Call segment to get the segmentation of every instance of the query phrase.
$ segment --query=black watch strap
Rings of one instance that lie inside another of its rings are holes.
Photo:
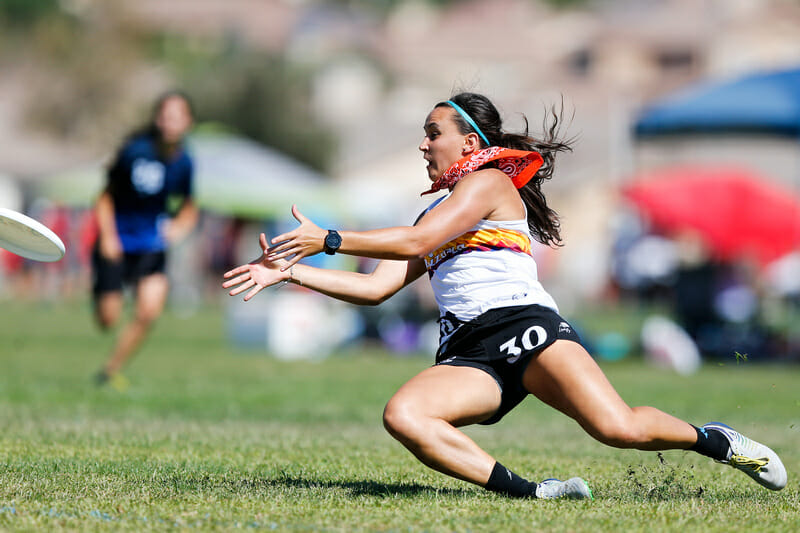
[[[337,231],[333,230],[328,230],[328,235],[325,237],[323,250],[326,254],[330,255],[334,255],[341,245],[342,240],[340,235]]]

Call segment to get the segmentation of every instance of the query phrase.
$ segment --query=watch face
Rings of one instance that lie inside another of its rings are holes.
[[[326,236],[325,241],[325,247],[333,251],[337,250],[341,244],[341,236],[335,232],[331,232]]]

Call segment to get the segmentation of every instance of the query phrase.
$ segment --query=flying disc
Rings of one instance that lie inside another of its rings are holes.
[[[21,213],[8,209],[0,208],[0,247],[20,256],[37,261],[48,262],[54,262],[60,260],[65,255],[65,246],[59,237],[51,230],[39,222]]]

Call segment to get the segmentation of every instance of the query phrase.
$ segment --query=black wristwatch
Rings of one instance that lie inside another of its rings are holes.
[[[324,243],[324,252],[329,255],[334,255],[341,245],[342,239],[340,235],[337,231],[333,230],[328,230],[328,234],[325,238]]]

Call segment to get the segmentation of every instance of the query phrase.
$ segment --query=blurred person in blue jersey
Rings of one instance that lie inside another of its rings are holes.
[[[172,91],[161,96],[156,102],[150,124],[128,136],[107,172],[107,185],[96,201],[94,209],[98,232],[92,258],[93,272],[92,288],[95,316],[100,329],[108,330],[119,322],[124,306],[123,289],[126,284],[131,287],[135,300],[133,316],[121,329],[109,357],[97,377],[98,384],[110,384],[120,390],[128,386],[120,371],[144,340],[156,319],[161,315],[167,298],[169,286],[166,274],[167,248],[193,231],[199,214],[192,200],[193,162],[184,145],[184,138],[194,123],[191,102],[183,93]]]

